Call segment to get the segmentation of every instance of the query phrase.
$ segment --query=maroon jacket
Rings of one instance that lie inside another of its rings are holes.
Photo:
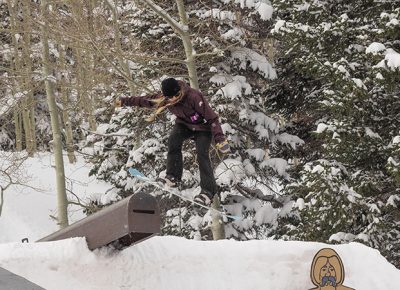
[[[175,104],[168,107],[169,111],[176,116],[176,123],[182,123],[190,129],[194,131],[211,131],[214,139],[216,143],[224,142],[225,138],[220,124],[218,115],[214,112],[201,92],[192,88],[183,81],[178,81],[180,86],[184,93],[182,100]],[[121,102],[123,106],[134,106],[152,108],[155,104],[150,100],[153,99],[159,98],[163,95],[160,92],[159,94],[137,97],[122,98]]]

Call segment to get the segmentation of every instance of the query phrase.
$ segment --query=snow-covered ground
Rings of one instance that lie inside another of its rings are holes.
[[[55,221],[50,216],[57,217],[57,203],[55,179],[54,158],[48,154],[39,154],[32,158],[28,158],[14,175],[13,178],[23,185],[14,185],[4,191],[3,209],[0,218],[0,243],[9,242],[17,242],[26,237],[33,241],[37,240],[59,229]],[[64,159],[65,167],[66,183],[67,189],[78,195],[82,202],[86,202],[90,199],[100,198],[111,186],[88,176],[90,170],[83,158],[79,158],[77,163],[73,165],[69,164],[67,158]],[[80,206],[71,205],[69,208],[69,222],[71,223],[85,217]],[[10,158],[9,154],[0,151],[0,166],[7,167],[9,162],[5,160]],[[1,185],[8,180],[1,175],[0,178]],[[70,196],[72,200],[77,201],[71,194]]]
[[[75,289],[80,290],[155,289],[194,289],[243,290],[247,289],[302,290],[314,288],[310,275],[311,264],[316,253],[321,249],[326,247],[333,248],[342,259],[346,275],[343,285],[360,290],[399,290],[400,271],[385,260],[378,251],[356,243],[334,246],[316,243],[272,241],[256,241],[240,242],[229,240],[203,242],[174,237],[155,237],[119,252],[107,248],[89,252],[84,239],[80,238],[44,243],[20,243],[21,238],[27,237],[34,241],[56,230],[58,226],[48,215],[55,215],[56,201],[54,178],[54,170],[51,166],[51,157],[46,154],[27,160],[25,167],[29,176],[24,177],[26,182],[32,187],[43,189],[39,192],[31,188],[13,187],[4,192],[4,204],[0,222],[0,266],[21,276],[49,290]],[[72,188],[83,199],[89,196],[100,196],[109,189],[108,185],[97,181],[87,176],[89,170],[82,160],[73,166],[66,164],[66,175],[70,180],[74,180]],[[75,209],[69,222],[81,219],[84,215]],[[340,288],[326,287],[321,289],[331,290]]]

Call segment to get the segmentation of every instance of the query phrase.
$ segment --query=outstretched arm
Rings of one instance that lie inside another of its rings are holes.
[[[139,96],[126,97],[122,97],[119,99],[121,102],[121,106],[134,106],[141,107],[150,108],[154,107],[155,103],[154,100],[162,97],[162,95],[160,94],[153,94],[155,95]]]

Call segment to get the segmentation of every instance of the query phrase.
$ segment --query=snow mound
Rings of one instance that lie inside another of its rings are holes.
[[[115,252],[106,248],[92,252],[87,249],[84,239],[78,238],[55,242],[24,244],[18,243],[0,244],[0,266],[26,278],[49,290],[78,289],[82,290],[159,289],[199,289],[238,290],[255,289],[302,290],[314,288],[310,278],[310,270],[313,258],[320,249],[328,247],[334,249],[342,259],[346,275],[343,285],[362,290],[374,290],[378,289],[397,290],[400,271],[386,261],[377,251],[357,243],[335,246],[316,243],[272,241],[253,241],[239,242],[230,240],[212,241],[197,241],[174,237],[155,237],[119,252]]]

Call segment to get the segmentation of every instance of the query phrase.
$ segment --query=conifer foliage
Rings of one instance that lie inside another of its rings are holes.
[[[129,176],[126,169],[133,166],[151,178],[162,177],[165,172],[168,137],[175,120],[171,113],[160,114],[154,122],[148,123],[149,110],[136,108],[113,108],[117,97],[146,95],[159,91],[161,81],[169,76],[197,85],[217,113],[232,150],[229,156],[221,156],[214,148],[210,151],[222,204],[230,214],[244,216],[240,221],[223,220],[226,237],[244,240],[270,238],[297,239],[337,243],[358,241],[377,249],[400,268],[400,10],[398,0],[338,0],[215,0],[211,1],[153,0],[84,0],[48,1],[48,16],[38,20],[41,1],[0,0],[0,15],[4,28],[1,32],[0,59],[0,150],[36,152],[51,149],[48,105],[44,100],[44,80],[54,81],[54,94],[59,121],[62,127],[64,145],[73,163],[75,150],[85,151],[93,165],[91,174],[112,184],[113,188],[87,208],[88,214],[132,193],[147,190],[159,198],[163,221],[162,233],[201,239],[210,239],[211,214],[199,215],[191,205],[159,191]],[[199,192],[199,172],[193,140],[188,140],[183,146],[184,168],[182,194],[190,197]],[[48,23],[49,72],[41,76],[41,26]]]
[[[297,179],[285,187],[285,191],[293,196],[296,202],[290,218],[281,219],[281,235],[286,238],[330,242],[342,242],[359,241],[378,249],[399,267],[400,232],[399,189],[399,160],[400,64],[400,9],[395,1],[273,1],[278,16],[272,32],[279,41],[279,65],[281,74],[273,89],[276,108],[292,118],[291,129],[307,142],[301,153],[301,163],[293,172]]]
[[[295,147],[303,143],[302,139],[287,133],[277,117],[272,118],[265,93],[271,81],[277,77],[271,60],[273,46],[268,36],[273,24],[271,3],[267,1],[232,1],[226,0],[207,3],[192,1],[185,3],[186,12],[189,17],[188,27],[195,53],[200,89],[220,116],[222,125],[234,153],[226,160],[213,149],[211,153],[223,204],[230,213],[245,216],[243,221],[227,222],[225,229],[227,236],[245,239],[268,235],[256,229],[261,228],[269,229],[275,227],[279,209],[271,207],[267,201],[276,194],[268,188],[273,177],[284,179],[288,177],[286,171],[289,166],[288,160],[268,154],[273,147],[284,146]],[[127,176],[126,169],[131,165],[153,178],[164,175],[168,134],[175,120],[168,114],[161,116],[153,123],[143,121],[149,112],[132,108],[117,110],[111,122],[98,128],[107,136],[92,136],[96,151],[93,173],[116,185],[121,194],[143,189],[143,184]],[[135,82],[147,84],[147,88],[137,90],[137,96],[158,90],[161,77],[175,76],[189,82],[184,64],[185,55],[181,39],[162,18],[140,1],[136,1],[134,6],[130,1],[129,10],[121,6],[119,10],[124,11],[125,27],[130,23],[132,37],[138,40],[142,49],[148,47],[132,58],[137,61],[130,67]],[[207,232],[211,219],[210,214],[202,218],[191,212],[191,207],[161,193],[160,197],[164,212],[164,233],[185,235],[191,237],[211,238]],[[199,192],[199,173],[194,146],[190,139],[184,146],[184,187],[193,192]],[[157,1],[157,5],[172,18],[179,19],[175,1]],[[125,136],[115,137],[122,132]]]

